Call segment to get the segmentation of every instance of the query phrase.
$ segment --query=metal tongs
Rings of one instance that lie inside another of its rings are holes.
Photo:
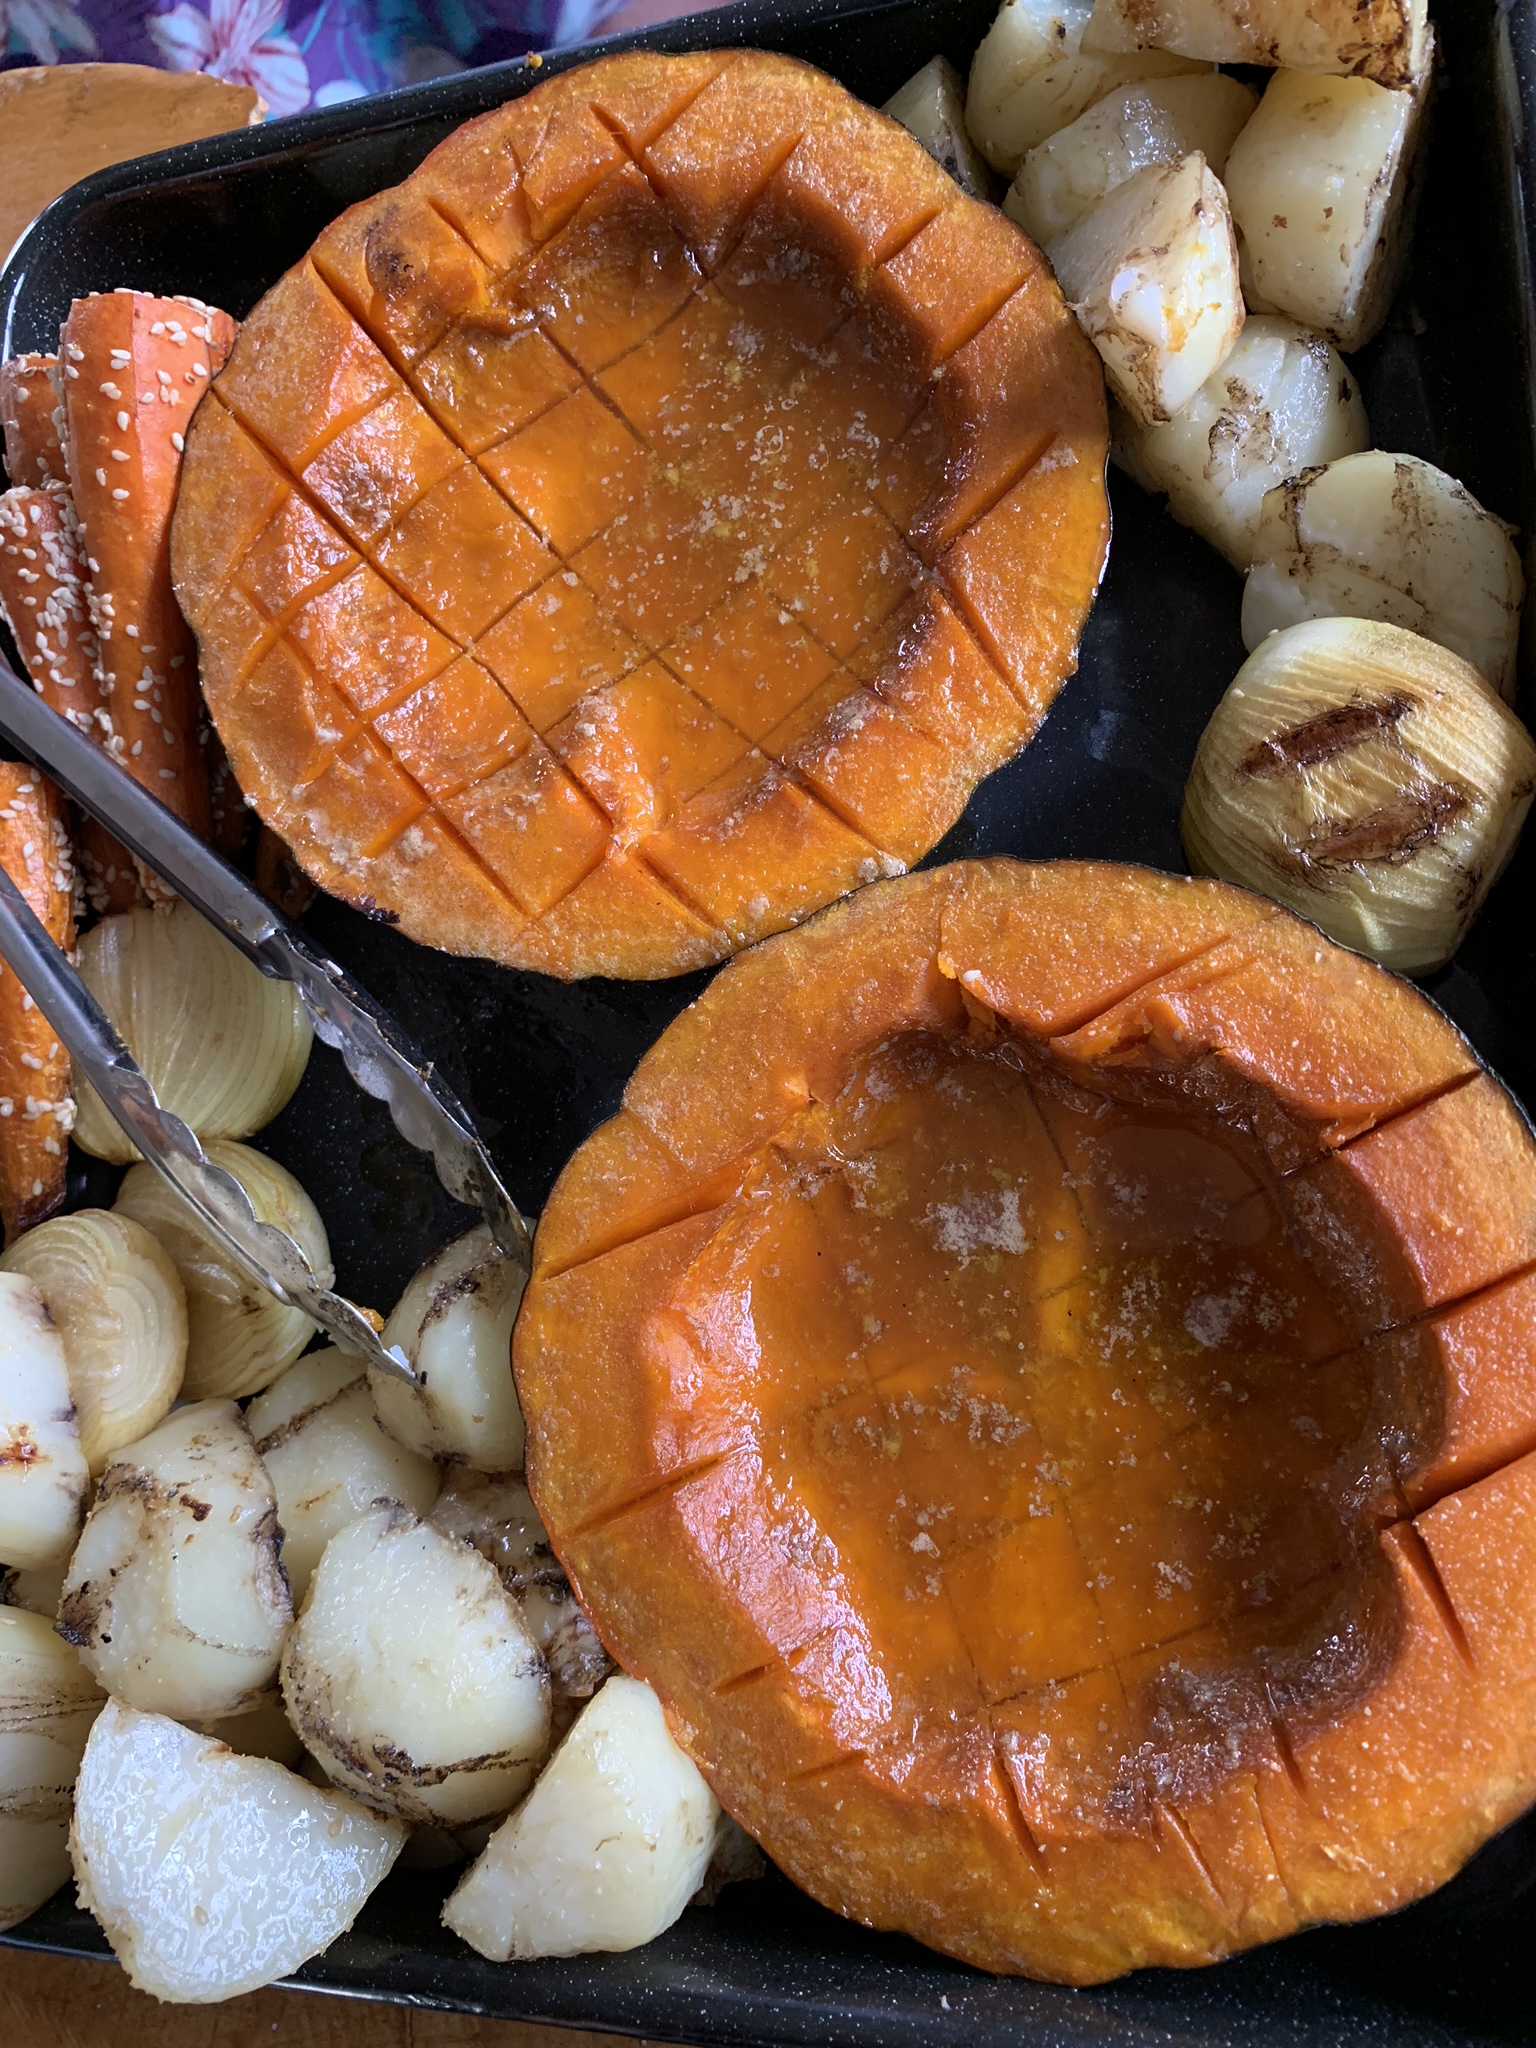
[[[392,1018],[236,871],[84,734],[61,717],[0,660],[0,733],[12,742],[267,975],[297,987],[322,1041],[340,1052],[350,1075],[367,1094],[385,1102],[402,1137],[432,1157],[442,1186],[461,1203],[480,1209],[500,1249],[528,1266],[529,1234],[466,1111]],[[399,1347],[386,1348],[361,1308],[320,1284],[301,1247],[286,1233],[257,1219],[242,1187],[208,1160],[191,1128],[161,1105],[152,1086],[85,985],[4,870],[0,868],[0,956],[8,963],[125,1133],[191,1206],[210,1237],[278,1299],[307,1313],[337,1344],[393,1377],[416,1381]]]

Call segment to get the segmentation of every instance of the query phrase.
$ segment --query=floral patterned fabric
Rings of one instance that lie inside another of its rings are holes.
[[[257,89],[274,118],[581,39],[593,33],[620,0],[0,0],[0,67],[96,59],[140,63],[173,70],[200,71]]]

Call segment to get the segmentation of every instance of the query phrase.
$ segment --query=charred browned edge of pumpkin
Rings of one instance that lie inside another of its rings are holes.
[[[1518,1588],[1536,1555],[1536,1389],[1527,1366],[1536,1325],[1536,1145],[1519,1114],[1461,1037],[1420,994],[1245,891],[1083,863],[998,863],[964,863],[875,888],[736,962],[641,1062],[620,1115],[576,1155],[547,1207],[514,1344],[533,1486],[552,1538],[610,1650],[660,1690],[681,1735],[726,1802],[800,1883],[843,1912],[908,1931],[981,1965],[1089,1982],[1147,1962],[1195,1963],[1317,1920],[1382,1911],[1442,1881],[1536,1787],[1536,1634],[1520,1615]],[[1306,1361],[1319,1386],[1352,1385],[1325,1492],[1338,1550],[1280,1620],[1252,1611],[1230,1640],[1146,1653],[1117,1693],[1127,1744],[1040,1772],[1052,1688],[957,1715],[935,1708],[859,1738],[854,1634],[812,1623],[804,1560],[764,1518],[754,1456],[702,1353],[681,1353],[680,1287],[714,1255],[770,1161],[805,1163],[855,1061],[919,1038],[1008,1052],[1040,1087],[1094,1092],[1248,1137],[1248,1152],[1344,1329],[1338,1351]],[[1325,1034],[1318,1065],[1292,1059],[1309,1006]]]
[[[619,56],[564,75],[457,132],[403,185],[344,214],[253,315],[193,429],[173,544],[179,592],[199,637],[208,701],[243,784],[318,880],[431,942],[559,972],[667,973],[714,958],[925,852],[960,812],[972,786],[1030,738],[1070,669],[1107,548],[1102,379],[1034,246],[998,213],[964,197],[904,132],[807,67],[759,51],[695,57]],[[608,438],[607,464],[650,463],[652,510],[670,459],[631,371],[711,307],[752,319],[797,376],[822,377],[832,430],[865,435],[879,458],[839,448],[833,496],[801,489],[779,532],[689,533],[689,550],[722,555],[702,625],[771,639],[740,658],[775,680],[771,715],[739,703],[692,647],[700,612],[652,626],[624,580],[627,511],[567,541],[521,481],[522,448],[588,404],[576,443]],[[632,206],[670,239],[658,267],[692,265],[690,292],[610,361],[589,360],[550,262]],[[452,618],[423,599],[399,536],[464,479],[508,527],[510,604],[492,619]],[[452,351],[492,332],[517,291],[534,303],[546,390],[489,446],[441,396]],[[554,715],[521,688],[512,622],[562,584],[597,602],[615,631],[580,704]],[[377,534],[361,530],[347,501],[352,450],[401,404],[411,412],[411,459],[427,465]],[[304,626],[360,576],[369,601],[357,632],[404,649],[392,689],[382,698],[325,669]],[[435,689],[498,730],[457,779],[422,770],[401,727]],[[270,393],[294,390],[284,351],[328,348],[355,355],[326,391],[315,434],[286,447]],[[853,627],[824,608],[800,552],[822,546],[857,555],[865,615]],[[787,267],[765,298],[761,274],[782,242],[803,256],[831,320],[799,335],[813,292]],[[505,823],[530,801],[558,816],[536,857]],[[280,597],[263,596],[279,548],[288,548]],[[684,728],[698,771],[676,768]]]

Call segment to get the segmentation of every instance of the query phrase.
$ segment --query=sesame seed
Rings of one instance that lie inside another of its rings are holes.
[[[130,424],[130,414],[124,410],[120,410],[116,416],[116,423],[120,431],[126,431]],[[110,395],[117,396],[116,391]]]
[[[129,497],[129,493],[126,489],[120,488],[115,488],[111,493],[113,500],[125,500]]]
[[[70,361],[78,363],[84,360],[84,352],[78,345],[71,342],[66,345],[66,353]]]
[[[165,323],[161,320],[151,324],[149,331],[151,335],[156,336],[163,335],[165,331]]]
[[[70,379],[78,379],[79,375],[78,369],[71,364],[66,363],[64,366],[64,375]]]
[[[97,482],[99,486],[105,486],[107,482],[107,475],[104,468],[98,468],[94,473]]]
[[[123,450],[114,448],[110,452],[112,459],[116,461],[125,462],[130,459],[128,453]]]
[[[178,453],[183,453],[185,445],[183,436],[178,432],[173,431],[171,438],[172,444]]]
[[[172,381],[170,374],[163,369],[157,369],[155,373],[158,381],[162,385],[169,385]]]
[[[158,773],[159,778],[167,781],[176,779],[174,770],[162,768]]]
[[[115,383],[108,381],[102,383],[99,387],[100,393],[114,400],[119,399],[121,395],[119,387]]]
[[[206,378],[209,374],[206,366],[200,363],[193,364],[193,374],[202,378]]]
[[[142,752],[143,740],[136,740],[132,745],[130,751],[133,756],[137,756]]]

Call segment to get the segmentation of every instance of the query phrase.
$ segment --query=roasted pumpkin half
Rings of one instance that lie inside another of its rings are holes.
[[[1145,1964],[1195,1965],[1314,1922],[1378,1914],[1439,1884],[1536,1793],[1536,1144],[1510,1098],[1425,998],[1276,906],[1231,887],[1115,865],[986,861],[882,883],[735,960],[641,1061],[619,1113],[574,1156],[545,1210],[514,1346],[534,1492],[556,1547],[612,1653],[659,1689],[677,1732],[727,1805],[799,1884],[837,1910],[992,1969],[1087,1984]]]
[[[558,975],[657,976],[701,965],[917,858],[955,821],[976,782],[1026,744],[1070,670],[1107,550],[1101,372],[1035,246],[1003,215],[964,196],[904,130],[804,64],[752,51],[611,57],[561,75],[455,132],[407,182],[346,212],[255,309],[189,435],[172,551],[178,594],[198,637],[206,699],[243,788],[317,882],[432,944]]]

